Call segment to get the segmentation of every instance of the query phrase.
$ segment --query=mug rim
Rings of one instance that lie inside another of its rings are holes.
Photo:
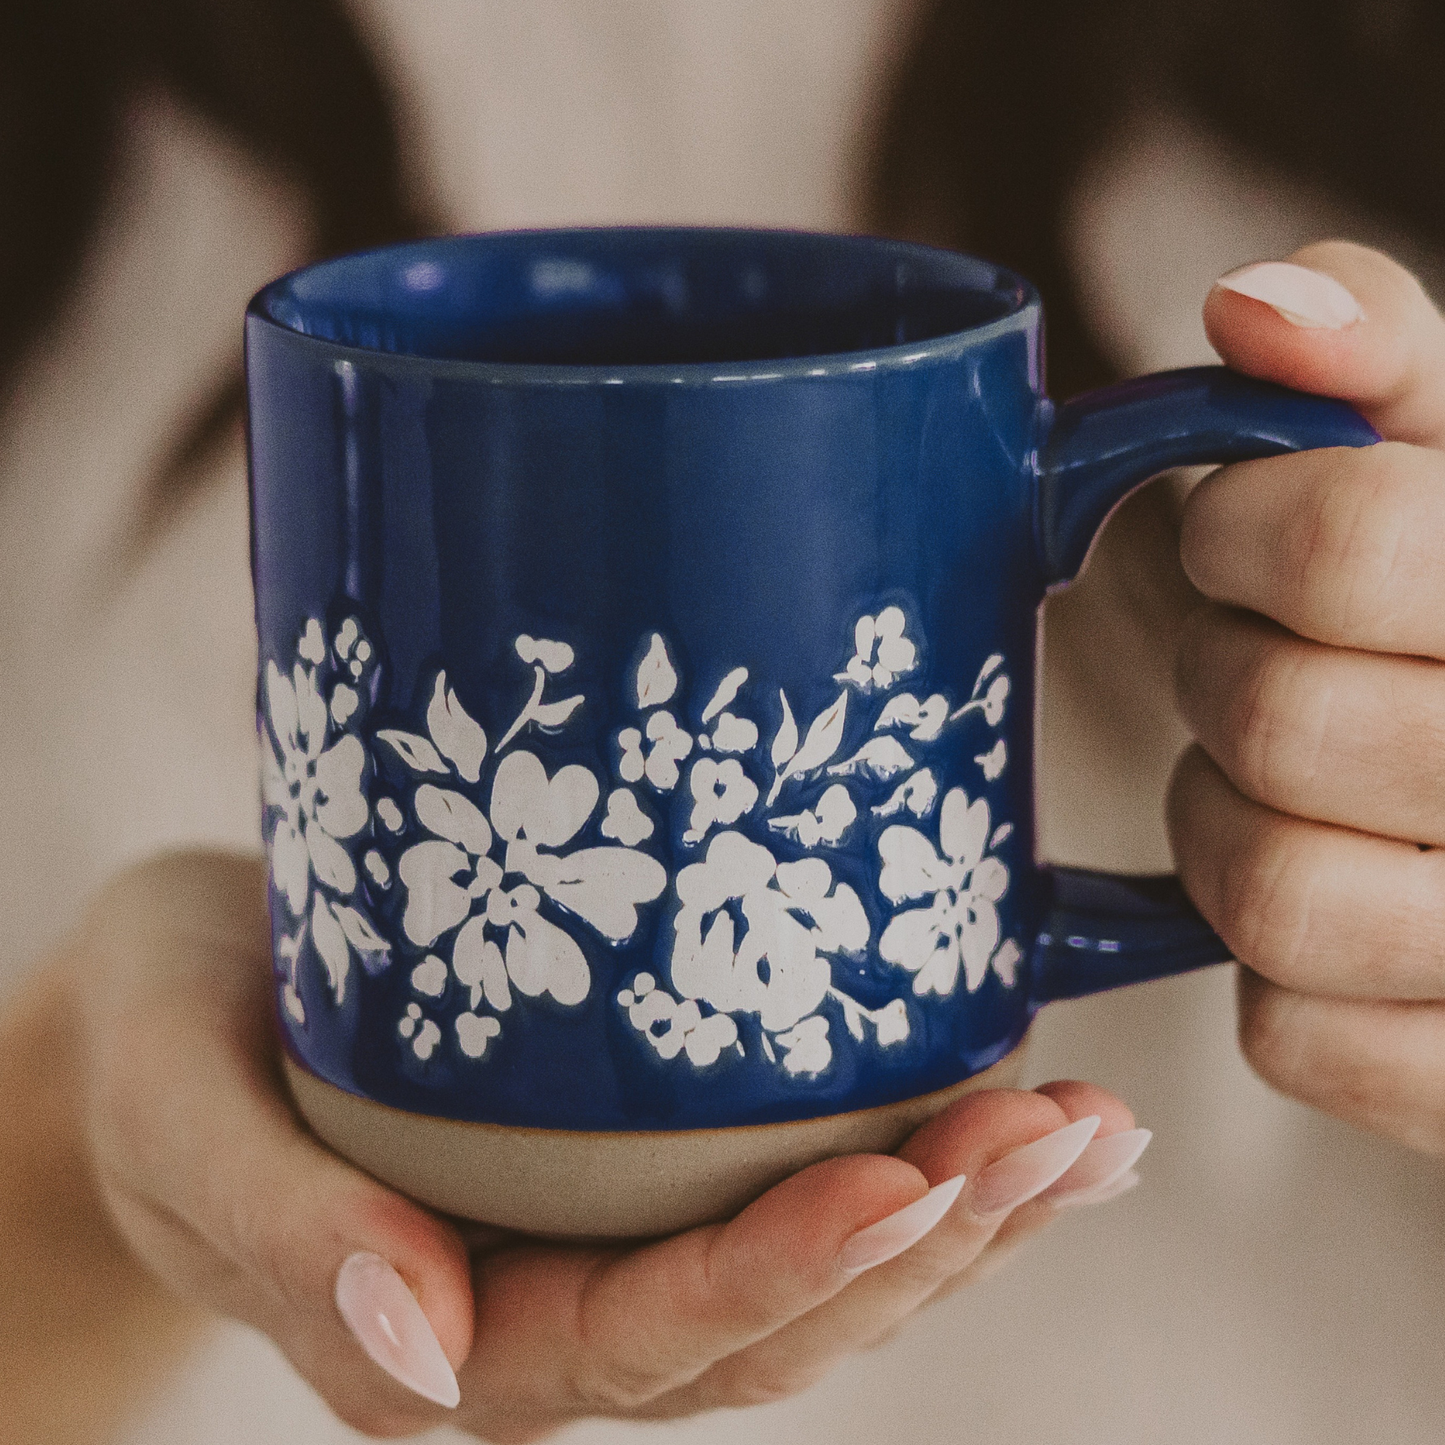
[[[956,358],[960,353],[1036,322],[1042,303],[1034,285],[1016,272],[961,251],[861,233],[819,231],[795,228],[655,225],[523,228],[446,234],[362,249],[295,268],[268,282],[251,297],[245,312],[247,328],[259,324],[342,361],[360,362],[372,369],[394,369],[511,385],[574,386],[629,384],[707,386],[823,379],[899,370]],[[994,278],[991,286],[959,284],[956,291],[993,295],[1007,304],[1002,314],[936,336],[878,347],[755,360],[622,363],[509,361],[436,356],[328,337],[306,330],[295,288],[299,281],[365,259],[412,252],[423,262],[429,252],[480,241],[545,239],[553,241],[671,236],[681,240],[702,238],[820,242],[845,248],[890,253],[900,259],[971,269]]]

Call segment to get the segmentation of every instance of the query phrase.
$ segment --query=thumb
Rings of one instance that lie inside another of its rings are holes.
[[[1350,242],[1328,241],[1304,247],[1282,262],[1255,263],[1223,276],[1207,297],[1203,315],[1208,338],[1226,363],[1239,372],[1352,403],[1384,438],[1434,448],[1445,447],[1445,322],[1415,277],[1384,254]]]
[[[457,1404],[454,1371],[471,1350],[473,1314],[469,1259],[457,1230],[325,1150],[297,1121],[276,1068],[263,876],[257,861],[193,854],[155,860],[130,871],[107,890],[77,945],[76,965],[97,981],[88,1018],[88,1130],[99,1184],[117,1225],[139,1257],[181,1294],[266,1332],[344,1420],[370,1433],[413,1432],[444,1417],[437,1406]]]

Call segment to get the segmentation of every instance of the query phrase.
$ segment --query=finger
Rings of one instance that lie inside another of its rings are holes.
[[[1350,402],[1386,437],[1427,447],[1445,446],[1445,324],[1416,279],[1389,257],[1361,245],[1334,241],[1308,246],[1288,257],[1287,267],[1243,268],[1212,289],[1203,310],[1208,337],[1228,365],[1247,374]],[[1332,278],[1346,290],[1348,297],[1323,295],[1311,272]],[[1302,324],[1287,318],[1303,310],[1317,311]],[[1304,268],[1304,275],[1289,274],[1293,267]]]
[[[1199,608],[1185,624],[1176,671],[1176,691],[1183,716],[1200,743],[1241,793],[1276,810],[1341,826],[1422,843],[1445,844],[1445,663],[1327,647],[1301,638],[1256,615],[1213,605]]]
[[[1435,1004],[1319,998],[1283,989],[1247,970],[1241,970],[1239,988],[1241,1048],[1255,1071],[1276,1089],[1313,1107],[1428,1154],[1445,1156],[1445,1073],[1439,1065],[1445,1054],[1445,1007]]]
[[[1241,962],[1282,986],[1318,995],[1409,1000],[1445,998],[1445,852],[1297,819],[1246,799],[1203,751],[1195,746],[1182,757],[1169,793],[1168,822],[1179,877],[1193,901]]]
[[[920,1170],[896,1157],[861,1155],[821,1162],[776,1186],[727,1224],[705,1227],[633,1250],[526,1246],[481,1258],[476,1266],[477,1330],[473,1354],[463,1374],[463,1388],[489,1404],[480,1424],[488,1438],[505,1440],[586,1415],[637,1415],[661,1395],[685,1386],[718,1360],[777,1330],[848,1285],[843,1249],[860,1231],[921,1201],[930,1188]]]
[[[1076,1121],[1104,1119],[1127,1127],[1132,1121],[1126,1106],[1101,1089],[1081,1084],[1053,1099],[1042,1093],[996,1090],[965,1097],[918,1130],[899,1152],[932,1182],[964,1175],[968,1180],[958,1200],[939,1225],[908,1250],[856,1279],[832,1299],[756,1344],[718,1363],[679,1397],[664,1402],[668,1414],[761,1402],[795,1395],[831,1371],[847,1355],[876,1344],[936,1291],[939,1285],[978,1256],[1024,1198],[1047,1187],[1077,1154],[1095,1129],[1069,1129]],[[986,1194],[990,1167],[1002,1172],[1016,1199],[999,1205],[996,1186],[986,1214],[977,1207]],[[1042,1157],[1056,1144],[1066,1151],[1049,1162]]]
[[[288,1104],[274,1059],[269,950],[261,866],[222,857],[162,859],[124,878],[103,897],[80,953],[84,968],[106,979],[93,1040],[88,1122],[103,1189],[126,1234],[151,1267],[184,1295],[256,1326],[273,1338],[343,1419],[369,1432],[413,1431],[448,1415],[415,1391],[444,1394],[447,1363],[460,1364],[471,1344],[469,1260],[454,1230],[326,1151],[302,1129]],[[371,1301],[370,1338],[352,1334],[337,1305],[342,1264],[358,1253],[386,1262],[400,1279],[374,1267],[352,1278],[351,1313]],[[375,1316],[386,1313],[400,1344],[392,1349]],[[387,1355],[393,1376],[367,1362],[363,1344],[374,1360]]]
[[[1436,541],[1445,525],[1445,454],[1395,442],[1367,448],[1322,450],[1240,463],[1215,472],[1194,488],[1181,520],[1180,557],[1189,580],[1209,598],[1267,615],[1298,634],[1335,646],[1445,658],[1445,571],[1440,565]]]

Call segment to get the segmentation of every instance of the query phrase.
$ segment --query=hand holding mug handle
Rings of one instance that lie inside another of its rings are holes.
[[[1063,586],[1077,574],[1106,518],[1130,491],[1154,475],[1176,467],[1242,461],[1319,448],[1369,446],[1381,438],[1351,406],[1210,366],[1163,372],[1087,393],[1057,408],[1044,403],[1039,454],[1036,517],[1038,548],[1047,587]],[[1033,949],[1031,1001],[1034,1005],[1179,973],[1232,958],[1230,949],[1197,913],[1174,876],[1130,877],[1063,867],[1043,868],[1049,902]]]

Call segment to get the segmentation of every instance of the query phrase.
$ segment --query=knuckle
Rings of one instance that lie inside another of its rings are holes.
[[[616,1358],[606,1358],[594,1362],[576,1392],[583,1412],[602,1410],[607,1413],[627,1415],[643,1409],[665,1391],[669,1384],[655,1368]]]
[[[1299,645],[1276,637],[1254,645],[1250,659],[1234,688],[1221,744],[1228,755],[1229,769],[1243,789],[1266,801],[1293,795],[1313,777],[1320,751],[1326,710],[1318,705],[1317,689]]]
[[[1307,967],[1307,951],[1315,910],[1315,873],[1292,831],[1267,820],[1224,860],[1220,886],[1218,927],[1241,962],[1266,978],[1285,985],[1299,980]]]
[[[1259,1077],[1281,1092],[1292,1096],[1301,1093],[1301,1067],[1304,1054],[1304,1042],[1295,1020],[1295,1011],[1290,996],[1284,991],[1258,981],[1241,990],[1238,1030],[1238,1039],[1243,1056]]]
[[[1282,573],[1287,595],[1293,595],[1302,617],[1333,639],[1373,635],[1388,617],[1407,577],[1413,553],[1408,543],[1410,509],[1402,469],[1404,447],[1386,443],[1331,455],[1329,480],[1310,490],[1283,542]]]

